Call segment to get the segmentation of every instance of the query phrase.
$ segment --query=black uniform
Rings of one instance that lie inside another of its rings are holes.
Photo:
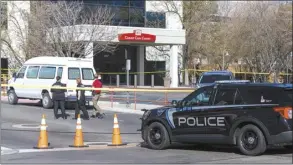
[[[76,92],[77,101],[76,102],[75,117],[76,118],[77,118],[79,113],[80,113],[80,108],[82,111],[85,119],[89,119],[89,117],[85,104],[86,100],[85,99],[85,90],[78,90],[77,88]],[[78,88],[82,88],[85,86],[82,84],[78,84],[77,87]]]
[[[52,94],[52,98],[54,102],[54,112],[55,118],[57,118],[58,110],[59,106],[60,106],[62,114],[62,118],[65,119],[67,118],[65,111],[65,95],[66,89],[51,89]],[[59,81],[58,81],[51,86],[53,87],[65,87],[67,86]]]

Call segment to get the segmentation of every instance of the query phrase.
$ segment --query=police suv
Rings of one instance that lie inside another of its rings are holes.
[[[180,101],[171,101],[173,105],[149,110],[143,108],[144,113],[141,119],[142,120],[141,133],[143,139],[150,148],[159,150],[167,148],[172,142],[187,143],[198,143],[215,144],[236,145],[244,155],[259,155],[266,151],[267,147],[273,145],[280,145],[285,147],[292,148],[292,84],[251,83],[245,80],[236,80],[234,81],[218,81],[211,85],[200,88],[196,90]]]

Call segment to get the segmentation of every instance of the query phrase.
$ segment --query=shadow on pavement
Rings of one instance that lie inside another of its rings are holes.
[[[184,144],[172,144],[172,146],[165,150],[185,150],[202,151],[221,152],[229,153],[233,153],[241,155],[243,155],[238,149],[237,147],[233,146],[229,147],[225,146],[212,145],[204,144],[190,144],[192,145]],[[266,152],[263,154],[261,155],[279,155],[288,154],[292,154],[292,149],[288,149],[281,147],[270,147],[272,148],[268,148]],[[151,149],[143,142],[141,142],[139,146],[143,148],[146,148]]]

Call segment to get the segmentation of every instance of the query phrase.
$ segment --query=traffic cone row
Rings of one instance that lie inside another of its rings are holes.
[[[45,115],[42,115],[41,125],[40,129],[40,133],[38,143],[36,147],[34,147],[32,148],[39,149],[51,149],[54,147],[50,147],[50,143],[48,142],[48,138],[47,127],[45,119]],[[75,148],[89,147],[88,145],[84,145],[82,128],[80,116],[80,114],[79,113],[77,120],[76,127],[76,131],[74,139],[74,143],[73,145],[69,145],[69,147],[77,147]],[[112,137],[112,143],[107,145],[110,146],[120,146],[127,145],[127,143],[122,143],[120,132],[119,124],[118,123],[118,119],[116,114],[114,114],[114,121]]]

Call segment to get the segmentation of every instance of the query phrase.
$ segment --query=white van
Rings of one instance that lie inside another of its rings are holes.
[[[67,85],[67,87],[77,87],[76,80],[77,78],[81,78],[82,83],[87,87],[91,87],[94,80],[95,69],[94,69],[92,61],[87,59],[67,57],[50,57],[44,56],[32,58],[25,62],[18,72],[14,73],[12,79],[9,80],[8,85],[8,100],[10,104],[17,104],[18,99],[22,99],[41,100],[44,108],[52,108],[53,104],[52,99],[52,93],[50,92],[50,88],[38,88],[38,86],[52,86],[56,81],[56,76],[61,76],[61,82]],[[76,90],[67,90],[66,95],[66,101],[76,101]],[[92,95],[91,91],[86,91],[85,93],[87,102],[92,100]],[[31,87],[34,84],[36,88]],[[11,86],[13,85],[18,85],[18,86]],[[23,87],[19,86],[20,85],[23,85]]]

